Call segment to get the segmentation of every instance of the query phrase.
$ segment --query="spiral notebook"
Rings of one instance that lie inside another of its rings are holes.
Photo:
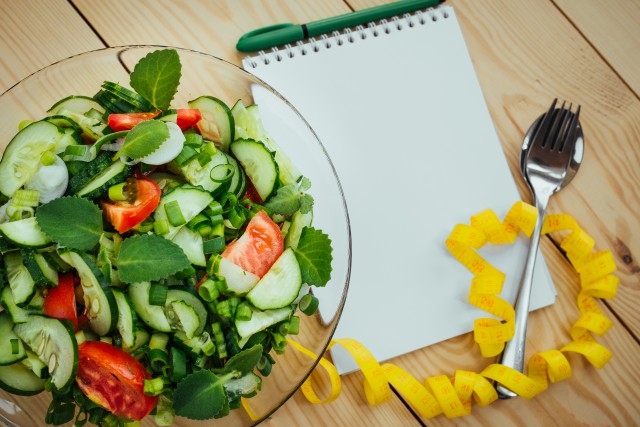
[[[352,237],[352,269],[348,297],[335,337],[349,337],[362,342],[380,362],[471,331],[475,318],[488,316],[467,303],[471,274],[448,253],[443,243],[456,223],[469,223],[469,216],[491,207],[501,219],[520,197],[490,117],[453,8],[446,5],[309,40],[299,44],[245,57],[243,67],[272,86],[293,104],[309,122],[332,159],[344,191],[350,218]],[[483,249],[482,256],[508,275],[502,296],[513,303],[526,254],[528,239],[520,238],[515,245]],[[538,257],[531,308],[536,309],[554,303],[556,292],[543,258]],[[320,300],[320,310],[337,301],[338,286],[313,290]],[[348,355],[338,347],[333,353],[334,361],[342,373],[358,368]],[[315,209],[321,209],[322,201],[317,199]],[[313,182],[312,191],[323,183]]]

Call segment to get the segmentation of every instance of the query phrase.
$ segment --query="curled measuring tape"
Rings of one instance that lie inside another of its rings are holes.
[[[329,348],[337,343],[345,348],[361,368],[364,378],[364,391],[369,404],[377,405],[392,399],[391,386],[426,419],[442,414],[450,418],[471,414],[472,400],[481,408],[496,400],[498,396],[491,381],[498,382],[524,398],[531,398],[548,388],[548,383],[561,381],[572,376],[571,366],[564,353],[571,352],[581,354],[596,368],[602,368],[612,356],[611,352],[596,341],[594,334],[601,337],[613,324],[598,307],[596,299],[609,299],[615,296],[619,280],[614,274],[616,267],[611,251],[593,251],[595,244],[592,238],[582,230],[571,216],[563,214],[546,215],[542,234],[560,232],[566,233],[559,244],[580,277],[581,289],[577,298],[577,306],[582,316],[571,326],[571,341],[558,350],[550,350],[535,354],[529,359],[526,374],[499,364],[491,364],[479,373],[457,370],[452,377],[441,375],[429,378],[422,382],[394,364],[386,363],[381,365],[363,345],[352,339],[338,339],[331,341]],[[471,217],[470,224],[457,224],[446,241],[446,246],[452,255],[474,275],[468,298],[469,303],[501,319],[489,318],[477,319],[474,323],[474,339],[485,357],[495,356],[502,352],[505,344],[514,334],[514,308],[499,296],[505,278],[504,274],[492,266],[476,252],[486,244],[509,244],[515,242],[521,230],[526,236],[531,236],[537,216],[536,208],[523,202],[516,202],[501,222],[492,210],[485,210]],[[319,404],[334,401],[340,395],[340,377],[335,367],[323,357],[317,369],[324,369],[329,376],[332,388],[327,398],[321,399],[315,393],[311,376],[302,386],[302,392],[310,402]],[[318,356],[293,341],[288,341],[293,347],[315,360]]]

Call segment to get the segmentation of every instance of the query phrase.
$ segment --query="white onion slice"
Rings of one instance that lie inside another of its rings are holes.
[[[166,122],[169,132],[169,137],[163,142],[159,148],[152,153],[140,159],[141,162],[152,165],[160,165],[168,163],[177,157],[184,147],[185,137],[178,125],[172,122]]]
[[[68,170],[65,163],[57,154],[55,161],[52,165],[41,165],[37,172],[29,180],[25,185],[25,188],[39,191],[39,199],[41,203],[46,203],[54,199],[62,196],[65,192],[67,188],[69,177]]]

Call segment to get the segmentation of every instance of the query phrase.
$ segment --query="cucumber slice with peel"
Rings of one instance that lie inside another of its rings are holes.
[[[26,351],[22,342],[13,331],[14,323],[9,313],[5,311],[0,312],[0,366],[6,366],[18,362],[27,357]]]
[[[37,121],[27,126],[14,136],[5,149],[0,162],[0,192],[8,197],[12,197],[16,191],[22,187],[37,171],[40,166],[40,158],[45,151],[54,151],[60,138],[65,134],[55,125],[46,121]]]
[[[220,99],[210,96],[202,96],[198,98],[188,102],[189,108],[200,110],[202,118],[197,125],[199,130],[204,138],[215,142],[224,152],[228,151],[229,145],[234,139],[235,129],[234,118],[232,113],[228,106]]]
[[[243,168],[250,181],[254,186],[262,200],[266,201],[271,194],[277,189],[279,182],[278,175],[279,177],[278,167],[274,155],[262,142],[246,139],[240,139],[233,142],[230,147],[232,153]]]
[[[0,387],[6,391],[13,394],[27,396],[35,395],[43,391],[45,386],[45,380],[40,378],[32,371],[20,362],[6,366],[0,366]]]
[[[235,321],[236,330],[241,338],[247,338],[254,334],[282,321],[289,319],[293,311],[291,307],[286,307],[277,309],[261,311],[254,309],[253,310],[251,319],[247,321],[239,320]]]
[[[255,307],[262,310],[275,309],[285,307],[291,304],[297,297],[302,283],[301,270],[293,249],[288,248],[280,256],[269,270],[247,295],[247,300]]]
[[[31,217],[15,221],[7,222],[0,224],[0,232],[9,240],[18,246],[27,247],[41,247],[50,243],[52,241],[40,230],[35,217]]]
[[[48,367],[52,384],[59,390],[64,389],[74,380],[77,369],[78,357],[78,350],[73,327],[69,322],[64,322],[56,319],[38,315],[32,315],[27,322],[15,325],[14,332]]]

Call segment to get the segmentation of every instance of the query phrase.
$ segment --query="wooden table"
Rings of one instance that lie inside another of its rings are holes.
[[[496,402],[485,408],[475,407],[469,417],[450,420],[442,416],[432,420],[421,419],[398,397],[380,407],[369,407],[363,395],[361,373],[344,376],[343,395],[329,405],[311,405],[299,392],[264,424],[276,426],[291,425],[489,425],[640,425],[640,309],[640,245],[640,72],[640,3],[636,0],[488,0],[450,0],[456,11],[487,103],[514,176],[518,176],[519,144],[528,125],[555,95],[583,105],[582,123],[586,137],[586,155],[581,171],[571,185],[551,201],[550,212],[570,212],[597,242],[597,249],[613,251],[621,282],[616,298],[600,305],[615,326],[599,341],[614,352],[614,357],[603,370],[596,370],[582,358],[570,356],[574,377],[555,385],[532,400],[516,399]],[[281,22],[306,22],[380,4],[386,0],[225,0],[155,1],[41,0],[2,1],[0,20],[0,92],[5,90],[27,75],[52,62],[77,53],[107,46],[131,44],[163,44],[200,50],[240,64],[242,55],[233,48],[238,38],[250,29]],[[580,283],[553,238],[544,238],[543,250],[559,293],[556,305],[532,314],[528,347],[531,352],[557,348],[568,340],[568,326],[579,317],[575,302]],[[479,357],[470,334],[392,360],[420,379],[440,374],[452,375],[455,368],[479,371],[491,362]],[[517,178],[524,200],[530,200],[529,192]]]

